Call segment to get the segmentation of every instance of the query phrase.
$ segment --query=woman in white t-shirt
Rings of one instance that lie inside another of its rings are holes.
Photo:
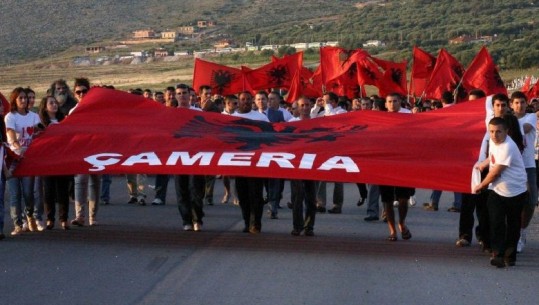
[[[38,115],[28,110],[28,100],[25,91],[22,87],[17,87],[12,92],[9,99],[10,103],[10,111],[5,117],[6,130],[7,140],[10,147],[17,155],[22,156],[30,144],[34,133],[37,129],[37,126],[40,122]],[[34,181],[34,177],[13,177],[7,180],[8,196],[11,209],[11,216],[14,223],[14,229],[10,235],[17,235],[22,233],[23,218],[22,209],[22,198],[24,197],[26,215],[28,222],[28,227],[30,231],[37,231],[37,226],[33,216],[34,208],[34,196],[33,191]]]

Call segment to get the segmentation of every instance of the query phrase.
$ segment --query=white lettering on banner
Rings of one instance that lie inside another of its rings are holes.
[[[212,164],[219,166],[229,166],[244,167],[254,165],[259,168],[271,168],[272,164],[280,168],[293,169],[297,166],[292,162],[297,157],[294,153],[276,152],[262,152],[256,161],[256,152],[222,152],[217,161],[215,157],[216,152],[199,152],[193,155],[188,152],[171,152],[165,162],[154,152],[146,152],[125,157],[121,154],[115,153],[102,153],[89,156],[83,159],[92,166],[89,171],[93,172],[105,170],[106,166],[119,164],[122,166],[131,166],[139,164],[145,164],[151,167],[156,166],[174,166],[178,165],[185,166],[208,166]],[[347,156],[332,156],[321,164],[317,169],[321,171],[339,170],[343,170],[349,173],[357,173],[361,170],[353,159]],[[301,154],[301,158],[297,167],[298,169],[313,169],[317,154]]]
[[[84,160],[92,165],[94,167],[89,169],[91,171],[101,171],[105,169],[105,166],[117,164],[120,160],[120,159],[114,157],[122,157],[122,155],[121,154],[113,153],[101,153],[84,158]],[[103,160],[99,158],[108,158]]]
[[[290,161],[294,159],[296,155],[289,153],[262,153],[258,162],[256,166],[259,167],[269,167],[271,162],[273,161],[279,165],[279,167],[284,168],[294,168],[294,167]]]
[[[198,160],[200,166],[208,166],[210,163],[215,153],[213,152],[199,152],[192,157],[191,158],[188,152],[172,152],[167,161],[165,165],[176,165],[179,158],[182,165],[194,165]]]
[[[223,153],[220,158],[218,164],[220,166],[251,166],[251,160],[255,153],[253,152],[251,153]]]
[[[311,169],[313,168],[313,164],[316,157],[316,154],[304,154],[300,162],[299,168],[302,169]]]
[[[160,165],[163,165],[157,155],[153,152],[145,152],[147,153],[142,153],[137,155],[131,156],[125,161],[121,164],[127,166],[132,166],[136,164]]]
[[[335,169],[344,169],[348,172],[360,172],[359,168],[358,168],[356,163],[349,157],[343,156],[334,156],[322,164],[318,169],[321,170],[325,170],[327,171]]]

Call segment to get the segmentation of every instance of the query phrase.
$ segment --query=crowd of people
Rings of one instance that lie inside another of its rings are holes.
[[[486,131],[475,169],[482,174],[472,194],[454,193],[454,201],[448,211],[460,213],[457,247],[471,246],[474,231],[480,248],[491,256],[491,265],[498,267],[514,265],[519,252],[525,248],[527,231],[538,201],[536,168],[538,163],[537,118],[539,103],[535,98],[531,103],[522,92],[516,91],[509,97],[503,94],[486,97]],[[4,238],[4,199],[8,204],[13,225],[12,237],[28,231],[52,230],[56,224],[56,207],[60,227],[67,231],[71,226],[98,225],[97,217],[99,206],[109,204],[111,176],[81,174],[70,176],[16,177],[11,174],[35,136],[75,112],[92,86],[87,78],[76,78],[71,90],[66,81],[61,79],[53,82],[45,97],[36,105],[34,91],[30,88],[16,87],[9,96],[8,103],[0,104],[0,112],[3,116],[1,155],[4,161],[0,184],[0,240]],[[398,94],[348,99],[329,92],[316,99],[302,97],[290,105],[285,103],[279,91],[242,92],[236,95],[221,96],[213,93],[211,86],[202,86],[196,90],[185,84],[179,84],[161,91],[134,89],[128,91],[169,107],[221,113],[238,117],[269,122],[289,122],[336,115],[353,111],[382,111],[412,114],[452,106],[454,102],[452,94],[446,91],[439,101],[420,101],[412,105]],[[261,232],[265,204],[269,219],[278,219],[285,179],[272,179],[223,176],[225,194],[220,203],[232,202],[240,207],[246,233],[256,234]],[[290,180],[291,197],[287,205],[292,211],[293,219],[291,235],[313,236],[316,213],[342,214],[344,192],[343,183],[327,181]],[[389,233],[387,241],[407,240],[413,237],[406,221],[409,206],[415,205],[415,188],[357,183],[359,198],[357,206],[368,204],[365,222],[382,221],[387,222]],[[184,231],[199,231],[203,229],[204,205],[213,205],[216,176],[186,175],[173,175],[178,207]],[[147,205],[146,175],[125,175],[130,204]],[[151,205],[165,205],[170,175],[155,175],[155,197]],[[430,200],[422,206],[427,211],[437,212],[442,191],[433,189]],[[480,89],[469,92],[468,100],[484,98],[485,94]],[[333,184],[332,207],[326,207],[328,183]],[[71,221],[68,210],[72,199],[75,209]],[[378,209],[382,201],[382,213]]]

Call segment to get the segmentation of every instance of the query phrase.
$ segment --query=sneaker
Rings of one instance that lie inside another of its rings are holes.
[[[424,210],[427,211],[438,211],[438,207],[436,207],[432,205],[429,204],[429,205],[423,207]]]
[[[45,230],[46,229],[45,222],[42,220],[36,220],[37,231],[41,232]]]
[[[310,229],[306,229],[304,234],[306,235],[304,236],[314,236],[314,231]]]
[[[295,229],[294,228],[291,232],[291,235],[295,236],[299,236],[301,234],[301,230]]]
[[[470,242],[467,240],[463,238],[456,241],[456,246],[459,247],[468,247],[470,246]]]
[[[23,220],[23,223],[21,228],[22,230],[22,232],[28,232],[30,231],[28,225],[27,221],[25,220]]]
[[[399,201],[394,201],[393,204],[394,207],[398,207],[399,205]]]
[[[155,198],[152,202],[151,204],[154,205],[164,205],[164,203],[161,199],[157,198]]]
[[[146,205],[145,199],[144,198],[140,198],[138,202],[139,205],[144,206]]]
[[[130,197],[129,201],[126,203],[130,204],[134,204],[138,202],[137,198],[135,197]]]
[[[198,232],[202,230],[202,224],[200,223],[194,223],[193,226],[193,230],[196,232]],[[185,230],[185,227],[184,228]]]
[[[62,221],[61,224],[62,229],[65,230],[69,230],[69,226],[67,221]]]
[[[522,253],[526,243],[526,238],[521,236],[519,240],[518,239],[517,248],[517,253]]]
[[[27,216],[28,225],[28,229],[32,232],[34,232],[38,230],[35,218]]]
[[[415,196],[411,196],[408,202],[409,206],[412,207],[416,206],[417,201]]]
[[[191,225],[187,224],[189,225],[184,225],[183,228],[184,231],[193,231],[193,225]]]
[[[76,218],[72,220],[71,219],[71,224],[73,225],[80,226],[80,227],[84,226],[84,218],[80,217],[78,217]]]
[[[54,227],[54,221],[50,220],[48,220],[46,225],[46,229],[48,230],[52,230]]]
[[[12,236],[20,235],[21,234],[24,232],[22,226],[15,226],[13,231],[11,233]]]
[[[501,268],[505,267],[505,264],[503,259],[499,257],[491,257],[490,262],[491,265],[497,267],[497,268]]]

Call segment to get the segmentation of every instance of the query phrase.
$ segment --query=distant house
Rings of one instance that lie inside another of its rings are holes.
[[[495,40],[496,40],[497,36],[496,34],[493,36],[476,36],[475,38],[469,35],[462,35],[453,39],[449,39],[449,44],[454,44],[473,43],[486,43],[486,44],[490,43]]]
[[[183,26],[178,28],[178,32],[182,34],[192,34],[196,32],[196,27],[194,26]]]
[[[168,56],[168,52],[167,50],[163,48],[159,48],[154,51],[154,57],[164,57]]]
[[[203,28],[212,27],[216,26],[216,22],[214,21],[200,20],[196,22],[198,23],[197,24],[198,28]]]
[[[228,39],[218,41],[215,45],[214,43],[214,47],[219,49],[220,48],[226,48],[235,47],[235,45],[232,41]]]
[[[133,38],[138,39],[151,39],[156,37],[156,34],[154,30],[138,30],[133,32]]]
[[[105,47],[100,46],[97,46],[93,47],[86,47],[86,52],[89,53],[99,53],[105,51]]]
[[[449,44],[457,44],[468,43],[472,41],[473,39],[471,36],[467,35],[462,35],[460,36],[449,40]]]
[[[363,42],[363,47],[381,47],[385,46],[385,43],[379,40],[369,40],[364,43]]]
[[[161,32],[161,38],[164,39],[169,39],[175,41],[178,39],[178,32],[174,31],[163,31],[165,32]]]

